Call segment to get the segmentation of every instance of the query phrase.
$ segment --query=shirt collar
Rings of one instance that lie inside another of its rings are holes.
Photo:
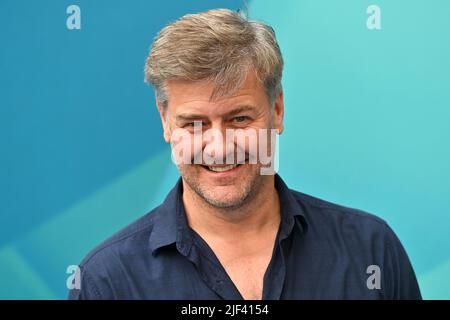
[[[189,249],[188,245],[192,244],[192,236],[188,225],[183,203],[182,198],[183,187],[181,177],[179,179],[174,188],[169,193],[164,201],[156,210],[153,214],[153,228],[149,240],[149,245],[152,253],[155,253],[159,248],[176,243],[178,248],[184,252]]]
[[[307,230],[307,222],[304,208],[295,197],[292,190],[288,188],[288,187],[277,173],[275,176],[275,186],[278,192],[279,197],[281,217],[280,236],[281,238],[285,238],[289,236],[292,230],[295,225],[301,233],[305,233]]]
[[[153,229],[149,238],[149,247],[154,254],[159,248],[173,244],[176,244],[177,248],[182,254],[187,255],[193,242],[192,231],[188,225],[183,203],[182,198],[183,187],[181,177],[175,186],[169,193],[164,201],[156,210],[153,214]],[[284,238],[288,237],[294,226],[297,226],[300,232],[306,232],[307,228],[306,217],[304,213],[304,209],[294,196],[292,192],[277,173],[275,176],[275,186],[279,195],[281,218],[280,236]]]

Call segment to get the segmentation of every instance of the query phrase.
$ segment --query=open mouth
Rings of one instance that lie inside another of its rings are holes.
[[[224,172],[232,170],[240,166],[242,164],[231,164],[233,165],[219,166],[209,166],[203,165],[201,166],[208,170],[214,172]]]

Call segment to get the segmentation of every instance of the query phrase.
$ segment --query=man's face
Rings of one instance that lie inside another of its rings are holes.
[[[261,175],[261,163],[252,157],[254,150],[251,145],[259,147],[259,139],[260,129],[265,129],[269,131],[269,154],[271,153],[270,146],[270,129],[275,129],[282,133],[283,105],[282,92],[277,99],[274,106],[271,106],[264,88],[253,73],[249,73],[240,89],[234,95],[210,101],[211,94],[214,89],[214,85],[205,81],[194,82],[188,81],[171,81],[167,82],[168,102],[167,109],[158,106],[163,124],[165,140],[174,144],[181,143],[183,147],[190,150],[190,162],[177,164],[185,184],[209,204],[215,207],[226,208],[238,208],[259,191],[267,176]],[[190,139],[174,139],[174,132],[180,132],[182,128]],[[212,131],[222,133],[222,139],[213,138],[206,133]],[[217,162],[222,161],[222,164],[212,164],[205,161],[205,155]],[[245,163],[238,164],[238,152],[246,159]],[[196,154],[198,159],[193,161]],[[234,154],[227,159],[230,153]],[[256,132],[256,136],[251,134]]]

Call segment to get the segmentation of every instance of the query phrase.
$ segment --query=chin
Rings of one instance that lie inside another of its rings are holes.
[[[245,200],[245,199],[240,198],[236,199],[231,199],[213,198],[203,197],[204,200],[210,205],[217,208],[225,209],[229,209],[238,208],[242,206]]]
[[[240,171],[228,176],[216,176],[205,171],[205,169],[197,166],[184,166],[179,168],[182,176],[187,185],[201,198],[210,205],[219,208],[235,208],[241,206],[259,186],[261,182],[258,178],[258,173],[255,172],[257,168],[250,165],[243,165]]]
[[[245,200],[247,196],[247,194],[238,194],[240,195],[235,195],[224,197],[209,197],[206,195],[204,195],[204,198],[208,203],[217,207],[224,208],[232,208],[241,206]]]

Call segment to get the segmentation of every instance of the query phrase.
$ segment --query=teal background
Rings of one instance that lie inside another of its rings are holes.
[[[216,7],[245,8],[241,1],[212,0],[196,1],[34,1],[0,0],[0,290],[0,299],[62,299],[66,297],[66,266],[79,263],[86,253],[102,240],[159,204],[179,176],[170,159],[170,151],[163,141],[152,90],[143,83],[143,65],[151,41],[162,26],[184,14]],[[416,270],[423,296],[427,299],[450,299],[450,125],[450,2],[443,0],[386,1],[346,0],[255,0],[248,3],[248,16],[270,23],[274,27],[284,56],[285,132],[280,138],[280,174],[292,188],[324,199],[371,212],[387,220],[402,241]],[[382,30],[368,30],[366,9],[371,3],[381,7]],[[81,30],[68,30],[66,9],[72,3],[81,7]]]

